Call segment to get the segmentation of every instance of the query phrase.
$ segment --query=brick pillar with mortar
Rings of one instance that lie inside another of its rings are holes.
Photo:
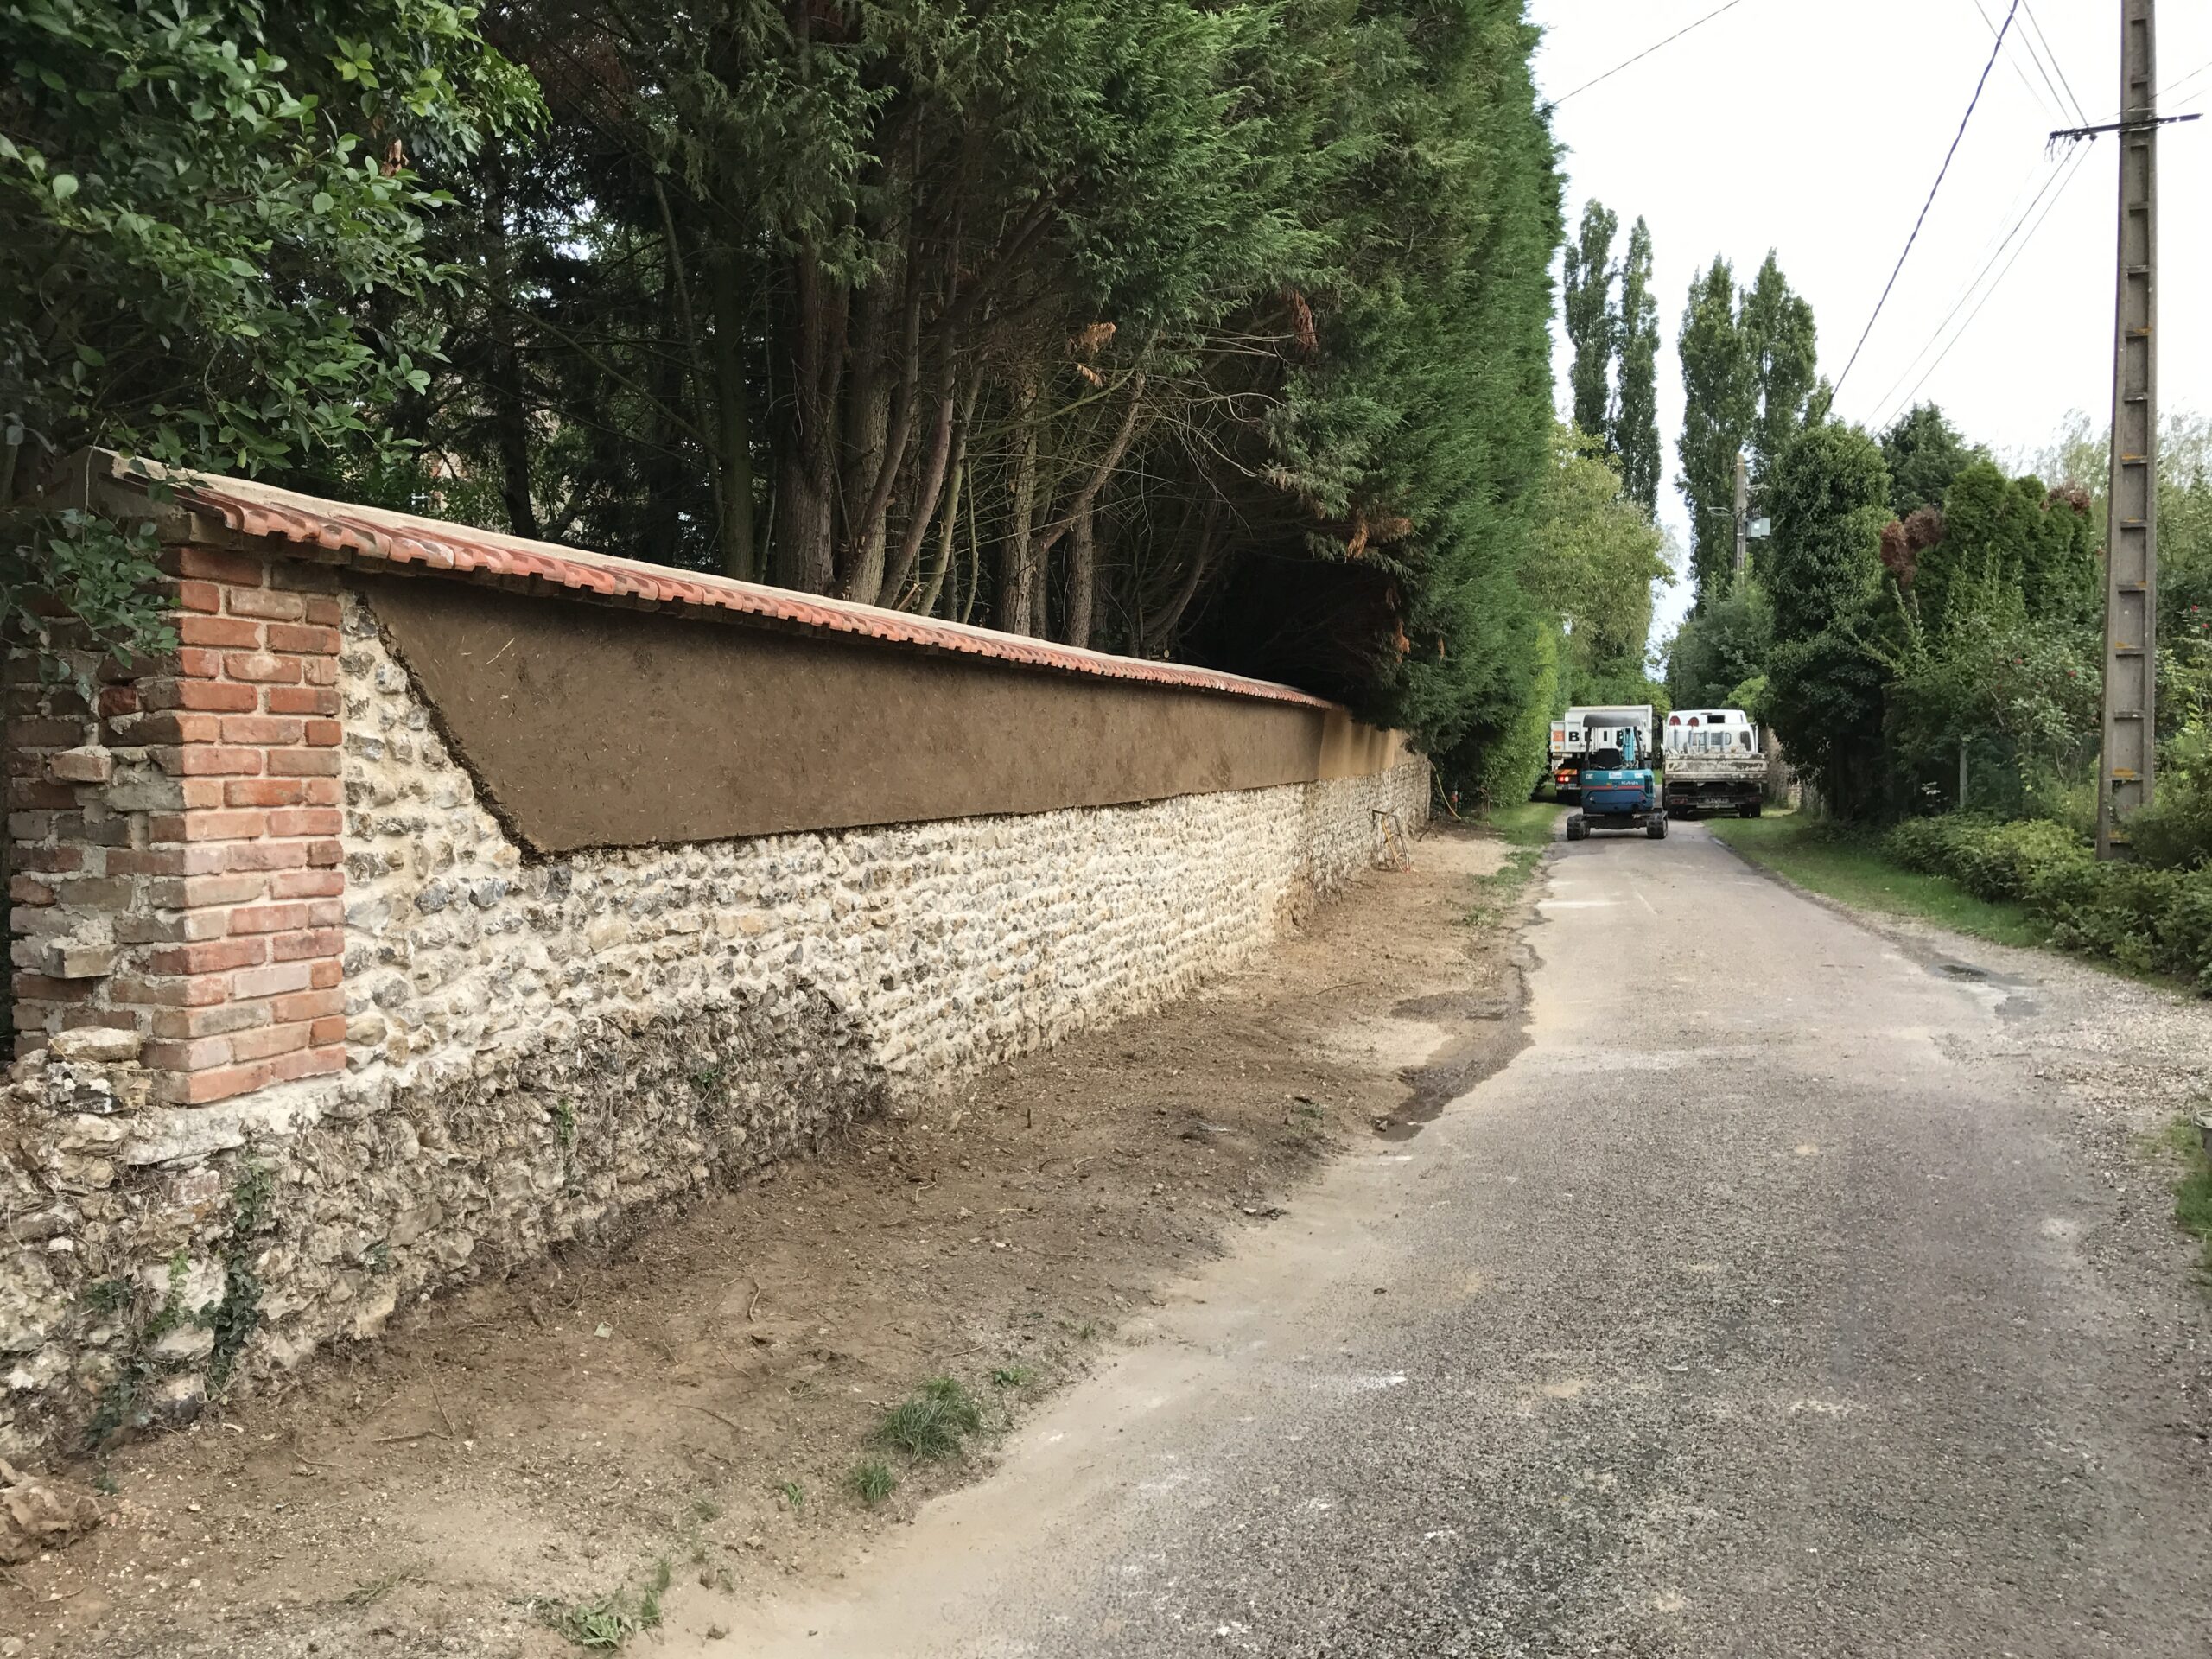
[[[277,1083],[340,1072],[344,1066],[340,738],[336,685],[340,607],[333,574],[313,564],[186,545],[162,555],[180,649],[162,661],[125,669],[61,640],[68,680],[41,683],[25,652],[10,657],[10,909],[17,1054],[36,1054],[63,1033],[96,1027],[135,1035],[156,1098],[180,1106],[223,1101]]]

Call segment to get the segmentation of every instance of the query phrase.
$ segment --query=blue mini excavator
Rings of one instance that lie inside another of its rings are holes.
[[[1622,728],[1618,734],[1619,747],[1592,748],[1586,753],[1580,777],[1580,810],[1569,815],[1565,831],[1569,841],[1585,840],[1592,830],[1624,830],[1642,828],[1649,839],[1664,839],[1668,823],[1659,780],[1638,751],[1638,734],[1633,728]]]

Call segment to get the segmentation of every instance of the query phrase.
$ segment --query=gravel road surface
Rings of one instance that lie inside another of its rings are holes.
[[[700,1611],[668,1632],[667,1651],[706,1656],[2202,1656],[2212,1650],[2212,1325],[2144,1136],[2199,1076],[2212,1031],[2201,1007],[2050,959],[1864,925],[1752,871],[1694,826],[1663,842],[1610,837],[1555,849],[1531,945],[1530,1045],[1411,1137],[1358,1147],[1275,1223],[1122,1333],[1128,1351],[1024,1426],[993,1476],[944,1497],[828,1589]],[[2164,1051],[2147,1075],[2128,1031]]]

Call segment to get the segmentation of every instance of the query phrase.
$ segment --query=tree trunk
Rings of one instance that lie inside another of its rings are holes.
[[[979,515],[975,512],[972,504],[967,516],[968,537],[965,588],[957,620],[964,625],[974,621],[981,586],[982,563],[979,529]]]
[[[918,285],[911,286],[905,313],[896,403],[887,424],[877,432],[878,458],[873,474],[863,469],[857,476],[869,486],[855,525],[845,594],[861,603],[874,604],[893,600],[912,567],[911,552],[886,593],[886,549],[889,506],[911,443],[918,399],[921,349],[921,294]],[[928,486],[931,507],[942,479],[942,457],[936,481]],[[944,392],[948,413],[951,391]]]
[[[926,573],[919,596],[912,608],[924,617],[933,613],[951,565],[965,483],[966,467],[964,455],[957,451],[965,448],[963,433],[950,468],[950,487],[939,527],[937,547]]]
[[[1087,648],[1090,644],[1096,581],[1096,551],[1092,502],[1085,497],[1077,502],[1069,535],[1070,549],[1065,640],[1071,645]]]
[[[957,359],[952,340],[944,342],[944,356],[929,448],[924,458],[901,537],[888,563],[883,586],[883,602],[897,605],[912,575],[950,469],[955,422]],[[912,426],[911,414],[905,425]]]
[[[487,270],[492,342],[488,375],[500,466],[502,502],[512,534],[537,540],[540,529],[531,492],[529,427],[517,346],[505,200],[505,158],[496,156],[489,171],[484,216],[488,238]]]
[[[1078,513],[1088,512],[1098,494],[1123,460],[1135,430],[1147,375],[1141,370],[1131,378],[1128,404],[1115,435],[1068,511],[1040,537],[1039,556],[1047,555],[1073,524]]]
[[[830,284],[814,255],[802,252],[792,263],[792,315],[787,333],[791,413],[779,447],[773,556],[776,580],[782,585],[810,593],[829,593],[833,586],[837,447],[836,396],[842,356],[845,293]]]
[[[915,607],[920,614],[931,614],[951,568],[963,500],[967,490],[968,471],[967,458],[974,412],[981,388],[981,379],[972,379],[957,415],[957,436],[949,464],[951,488],[943,518],[936,556],[921,598]]]
[[[997,626],[1004,632],[1025,634],[1030,631],[1033,604],[1033,525],[1038,466],[1038,435],[1030,417],[1037,394],[1035,387],[1023,387],[1017,406],[1020,428],[1014,474],[1010,493],[1009,523],[1001,543],[996,599]]]
[[[861,519],[880,461],[890,413],[891,387],[881,371],[887,317],[892,303],[890,272],[880,272],[849,298],[850,323],[844,359],[847,365],[842,408],[842,428],[838,461],[837,506],[841,509],[835,557],[836,591],[848,592],[854,572]]]
[[[724,249],[713,257],[709,268],[716,418],[718,538],[723,575],[751,582],[761,575],[754,532],[754,480],[746,357],[743,335],[746,307],[738,260]]]
[[[681,451],[688,430],[676,415],[689,359],[673,343],[689,338],[689,329],[683,327],[677,300],[677,270],[673,248],[663,276],[660,315],[664,347],[657,355],[652,386],[652,448],[645,468],[645,543],[649,557],[673,562],[682,535],[682,495],[690,469]]]
[[[1172,650],[1184,614],[1194,597],[1211,563],[1213,536],[1221,504],[1217,496],[1208,499],[1200,532],[1185,573],[1165,610],[1149,623],[1147,645],[1161,654]]]

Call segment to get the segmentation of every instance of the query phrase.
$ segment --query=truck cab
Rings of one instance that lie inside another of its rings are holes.
[[[1669,816],[1683,818],[1719,812],[1745,817],[1760,816],[1768,768],[1757,727],[1741,709],[1678,710],[1669,715],[1665,728],[1665,802]]]

